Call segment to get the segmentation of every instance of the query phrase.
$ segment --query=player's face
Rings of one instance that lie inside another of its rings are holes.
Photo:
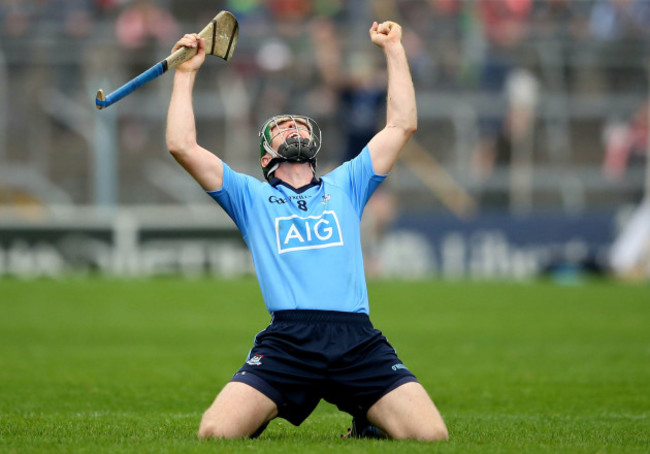
[[[278,122],[278,126],[273,125],[270,130],[272,139],[271,142],[271,147],[277,151],[282,144],[284,144],[287,139],[299,137],[309,139],[311,135],[310,129],[308,124],[306,121],[299,118],[288,119]]]

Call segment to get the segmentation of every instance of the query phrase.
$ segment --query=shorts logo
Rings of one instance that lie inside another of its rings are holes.
[[[400,369],[408,370],[406,366],[403,364],[399,363],[392,366],[392,370],[396,371]]]
[[[343,245],[343,241],[339,221],[334,211],[324,211],[322,215],[316,216],[301,217],[297,215],[276,218],[275,226],[278,251],[280,254],[292,251],[324,248]]]
[[[253,366],[259,366],[263,363],[260,362],[264,355],[256,354],[256,355],[250,358],[246,361],[247,364]]]

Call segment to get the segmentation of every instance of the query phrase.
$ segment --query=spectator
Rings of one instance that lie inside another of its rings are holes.
[[[645,0],[599,0],[594,5],[592,9],[590,21],[591,35],[596,38],[603,41],[610,41],[643,35],[648,36],[648,26],[650,22],[650,3]]]
[[[633,167],[642,168],[647,157],[648,139],[648,113],[649,105],[647,101],[640,105],[630,119],[626,121],[614,120],[609,120],[604,128],[603,137],[605,145],[605,154],[602,166],[603,174],[610,180],[615,182],[623,180],[628,169]]]
[[[501,180],[502,176],[492,174],[497,167],[508,168],[513,159],[512,141],[517,130],[527,130],[530,126],[523,127],[515,114],[518,101],[513,97],[522,90],[511,91],[512,86],[505,83],[519,73],[517,52],[519,46],[529,33],[529,22],[532,4],[529,0],[496,2],[485,0],[479,3],[477,11],[481,20],[487,45],[479,74],[479,89],[481,93],[489,95],[495,100],[499,98],[503,100],[503,110],[499,112],[498,104],[492,103],[491,113],[479,117],[479,142],[475,151],[473,164],[475,173],[485,184],[491,179]],[[498,208],[507,205],[508,198],[503,191],[483,195],[483,202]]]
[[[169,47],[179,34],[179,26],[175,19],[168,10],[151,0],[133,0],[118,16],[115,26],[116,34],[118,41],[122,46],[132,49],[144,47],[152,42],[163,47]]]

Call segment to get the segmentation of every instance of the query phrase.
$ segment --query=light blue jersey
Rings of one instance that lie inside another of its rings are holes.
[[[369,313],[369,309],[360,238],[360,222],[363,209],[373,192],[386,176],[374,173],[368,148],[366,146],[359,156],[321,177],[320,184],[313,184],[298,191],[283,183],[273,185],[234,171],[224,163],[223,188],[218,191],[208,191],[235,222],[251,252],[265,304],[269,312],[298,309]]]

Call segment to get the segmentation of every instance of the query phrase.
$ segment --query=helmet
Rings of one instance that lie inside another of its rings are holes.
[[[321,146],[321,130],[315,121],[310,117],[298,115],[284,114],[274,116],[264,122],[259,132],[260,142],[260,159],[268,152],[273,158],[266,167],[262,166],[262,170],[266,179],[269,180],[281,162],[309,162],[315,174],[316,158]],[[275,151],[271,144],[274,138],[280,136],[284,141]],[[304,132],[308,132],[308,137],[304,137]],[[286,131],[293,131],[287,135]]]

